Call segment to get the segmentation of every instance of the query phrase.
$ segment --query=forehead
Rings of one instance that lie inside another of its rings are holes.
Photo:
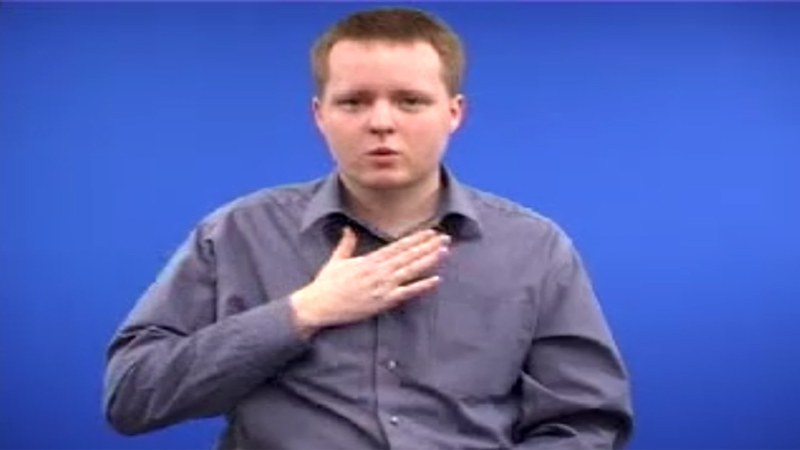
[[[364,41],[343,40],[335,44],[331,50],[328,60],[328,88],[334,91],[355,89],[366,90],[399,89],[415,89],[433,91],[444,90],[443,67],[439,55],[431,44],[423,42],[406,42]]]

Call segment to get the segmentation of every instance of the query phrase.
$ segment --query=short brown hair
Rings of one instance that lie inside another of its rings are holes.
[[[465,68],[465,56],[460,38],[444,21],[425,11],[409,8],[378,8],[354,13],[337,22],[314,43],[311,54],[312,71],[317,92],[322,93],[328,80],[329,72],[328,60],[332,47],[341,40],[371,41],[385,41],[407,43],[420,41],[428,43],[436,50],[442,62],[443,69],[442,78],[451,96],[460,92]]]

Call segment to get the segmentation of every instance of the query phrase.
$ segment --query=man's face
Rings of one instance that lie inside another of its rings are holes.
[[[463,111],[463,99],[449,96],[442,77],[442,64],[438,54],[429,43],[403,43],[348,41],[339,41],[332,49],[329,56],[329,78],[321,98],[315,98],[313,104],[316,121],[347,184],[358,189],[376,190],[401,189],[435,182],[439,174],[438,168],[451,134],[460,124]]]

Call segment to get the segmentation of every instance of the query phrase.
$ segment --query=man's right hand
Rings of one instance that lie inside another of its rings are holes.
[[[354,322],[376,315],[435,288],[440,281],[437,275],[425,275],[438,264],[447,251],[449,237],[431,230],[424,230],[398,240],[367,255],[353,257],[357,244],[356,234],[347,226],[331,257],[319,272],[314,281],[292,295],[291,300],[294,311],[295,326],[306,339],[322,328]]]

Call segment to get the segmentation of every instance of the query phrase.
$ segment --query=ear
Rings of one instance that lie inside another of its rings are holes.
[[[450,129],[451,133],[456,131],[460,126],[463,121],[466,109],[466,97],[462,94],[458,94],[449,99],[450,125]]]
[[[323,119],[322,109],[321,102],[320,98],[317,96],[313,96],[311,104],[312,109],[312,113],[314,117],[315,122],[319,128],[321,126]]]

